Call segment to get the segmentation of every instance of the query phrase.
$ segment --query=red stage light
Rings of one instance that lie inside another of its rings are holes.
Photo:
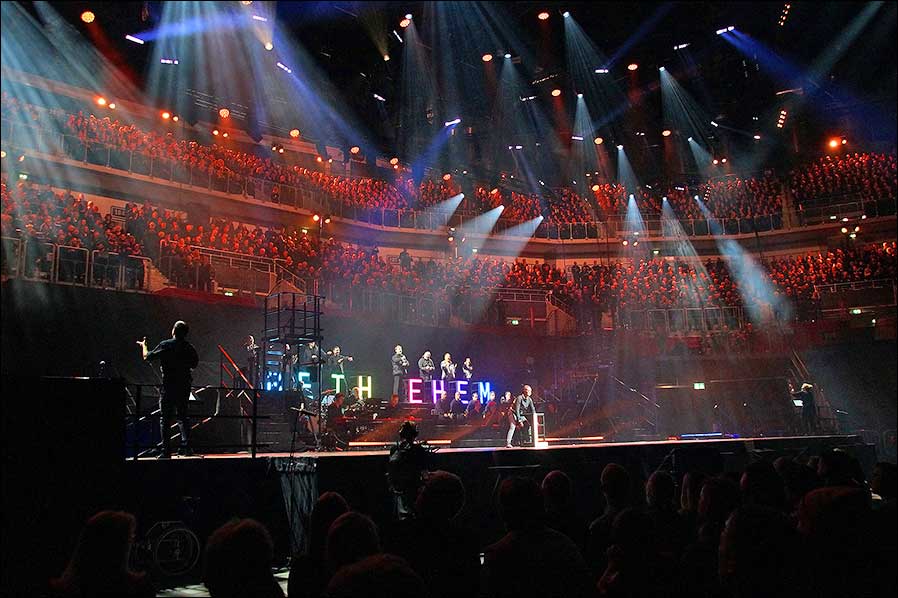
[[[561,95],[561,93],[562,93],[560,89],[557,88],[552,90],[551,94],[553,97],[557,97]]]
[[[319,155],[316,159],[317,162],[321,163],[323,162],[323,158],[320,156]]]
[[[482,56],[482,61],[484,62],[488,62],[492,61],[493,57],[493,55],[489,53],[487,53]]]
[[[598,184],[594,184],[592,187],[592,191],[597,192],[595,191],[599,191],[600,187]]]
[[[318,222],[321,220],[321,216],[317,214],[313,215],[313,220],[314,222]]]
[[[627,68],[631,71],[636,71],[638,68],[638,64],[634,63],[630,63]]]
[[[89,11],[84,11],[81,15],[81,20],[85,23],[89,24],[95,21],[95,15],[93,12]]]
[[[406,18],[403,18],[399,23],[400,27],[402,28],[406,28],[411,24],[411,20]]]
[[[300,131],[297,129],[292,129],[289,133],[290,137],[293,138],[298,138],[300,135]]]
[[[96,101],[97,105],[102,106],[106,106],[107,102],[105,98],[101,96],[102,97],[97,97],[95,101]]]
[[[538,19],[543,21],[547,20],[551,17],[550,16],[549,12],[545,11],[543,11],[538,14]]]
[[[228,118],[230,114],[230,110],[226,108],[222,108],[219,110],[219,114],[221,118]]]
[[[451,174],[447,173],[442,176],[444,181],[449,181],[451,178]]]
[[[165,120],[167,120],[171,118],[171,113],[167,111],[165,111],[161,113],[161,117]]]
[[[491,195],[499,194],[497,193],[499,192],[498,188],[493,188],[490,192]]]
[[[834,149],[840,146],[840,139],[834,138],[830,140],[828,144],[831,149]]]
[[[212,132],[212,133],[214,136],[218,136],[220,133],[218,129],[214,129]]]

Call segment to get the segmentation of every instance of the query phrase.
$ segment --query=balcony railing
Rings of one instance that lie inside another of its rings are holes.
[[[105,252],[83,248],[53,244],[43,241],[36,237],[15,238],[2,236],[2,274],[12,278],[125,291],[148,291],[152,262],[148,257]]]

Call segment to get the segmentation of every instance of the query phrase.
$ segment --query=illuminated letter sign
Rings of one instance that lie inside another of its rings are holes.
[[[423,399],[416,399],[414,395],[421,394],[422,391],[418,388],[423,381],[418,378],[408,378],[407,381],[408,387],[408,391],[407,395],[409,403],[423,403]]]
[[[363,399],[367,398],[371,398],[373,385],[371,376],[363,376],[359,375],[358,380],[359,396]],[[367,384],[365,384],[364,380],[367,380]],[[367,397],[365,396],[367,392]]]

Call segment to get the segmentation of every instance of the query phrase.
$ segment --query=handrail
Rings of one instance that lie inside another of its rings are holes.
[[[253,386],[246,377],[241,368],[240,368],[222,345],[218,344],[217,347],[222,355],[240,376],[240,377],[250,390],[255,388]],[[252,399],[248,399],[251,403],[252,403]]]

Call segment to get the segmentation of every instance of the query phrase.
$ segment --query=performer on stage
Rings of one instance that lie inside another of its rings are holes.
[[[327,379],[332,380],[331,375],[336,374],[345,376],[346,375],[344,363],[353,361],[353,356],[343,355],[339,346],[335,346],[332,350],[327,352],[326,362],[329,366],[329,374]]]
[[[802,401],[801,413],[803,432],[807,435],[812,435],[817,433],[818,423],[817,411],[813,389],[813,385],[809,383],[802,383],[799,391],[795,391],[790,382],[789,387],[790,393],[793,398]]]
[[[285,344],[284,352],[281,358],[282,382],[282,390],[287,391],[293,391],[296,387],[296,366],[298,362],[298,357],[293,347],[289,344]]]
[[[466,357],[462,365],[463,374],[466,380],[470,382],[473,377],[474,373],[474,369],[470,357]]]
[[[471,396],[471,398],[467,406],[465,414],[465,419],[471,423],[479,423],[483,418],[483,405],[480,400],[478,393],[474,392]]]
[[[461,392],[455,391],[454,397],[449,406],[449,414],[452,419],[459,420],[463,418],[466,411],[466,407],[461,398]]]
[[[247,355],[247,378],[251,387],[254,388],[258,385],[259,365],[259,360],[261,351],[261,347],[257,345],[253,336],[249,335],[246,339],[244,347]]]
[[[456,379],[456,364],[452,362],[450,353],[445,353],[444,358],[440,365],[441,365],[442,378],[447,384],[447,388],[450,383],[454,383]]]
[[[430,351],[425,351],[422,356],[418,361],[419,375],[420,379],[425,383],[425,387],[432,379],[435,368]]]
[[[513,406],[508,416],[509,422],[509,427],[507,437],[506,448],[512,448],[512,441],[516,430],[530,425],[528,417],[535,413],[535,409],[532,397],[532,387],[524,384],[521,394],[515,398]]]
[[[394,349],[394,353],[391,360],[393,379],[393,394],[400,394],[401,384],[402,379],[407,375],[409,365],[409,361],[403,353],[403,349],[401,345],[396,345]]]
[[[136,342],[141,348],[143,361],[160,361],[163,375],[162,394],[160,398],[160,427],[162,447],[161,458],[170,458],[170,424],[173,412],[176,414],[180,431],[181,445],[178,453],[184,455],[190,454],[189,441],[190,426],[188,412],[188,404],[192,379],[190,371],[198,366],[198,355],[195,349],[186,339],[189,329],[187,323],[179,320],[173,325],[172,338],[161,342],[151,351],[147,350],[146,338]]]

